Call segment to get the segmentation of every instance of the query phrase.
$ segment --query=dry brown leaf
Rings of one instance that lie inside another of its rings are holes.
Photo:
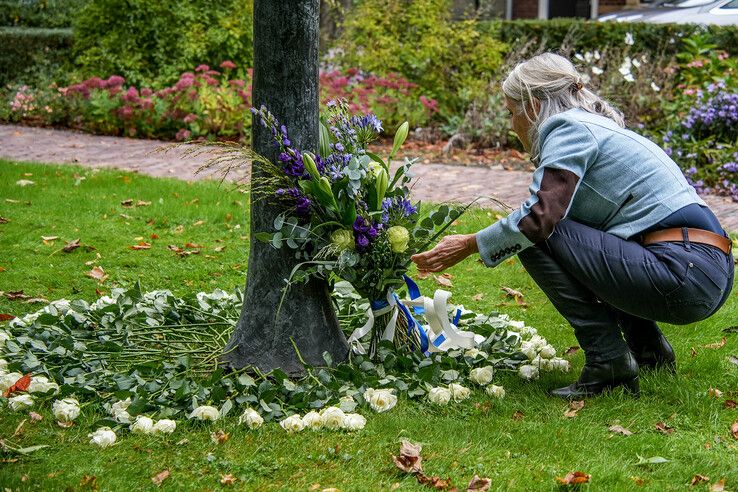
[[[0,322],[10,321],[11,320],[16,318],[16,316],[10,314],[0,313]]]
[[[42,241],[47,244],[49,243],[47,242],[51,242],[59,239],[59,237],[57,236],[41,236]]]
[[[9,299],[10,300],[26,300],[30,298],[30,296],[26,295],[23,290],[18,290],[20,291],[12,291],[6,292],[4,293],[5,297]]]
[[[185,249],[186,248],[197,249],[201,249],[202,247],[202,246],[195,243],[188,242],[184,244]]]
[[[722,337],[721,341],[711,344],[705,345],[704,348],[713,349],[718,349],[723,347],[726,343],[726,337]]]
[[[630,476],[631,480],[633,481],[635,485],[640,486],[644,485],[645,481],[640,477],[636,476]]]
[[[147,250],[151,248],[151,244],[143,241],[142,241],[138,243],[139,244],[129,246],[129,249],[136,250]]]
[[[563,354],[563,356],[571,356],[575,354],[582,349],[578,346],[571,346],[573,347],[569,347]]]
[[[708,397],[717,398],[719,398],[718,399],[722,397],[723,393],[722,391],[716,388],[709,388],[707,393]]]
[[[693,347],[691,347],[690,352],[691,357],[693,358],[697,356],[697,352],[695,348]]]
[[[159,236],[156,234],[154,233],[150,235],[150,239],[153,240],[159,239]]]
[[[86,273],[85,275],[98,281],[99,284],[102,284],[109,276],[104,272],[103,268],[99,266],[94,266],[92,270]]]
[[[234,475],[230,474],[226,474],[221,476],[220,483],[223,485],[228,485],[226,486],[234,485],[236,481],[236,477]]]
[[[564,478],[556,477],[556,481],[562,485],[578,485],[590,482],[591,475],[585,473],[581,471],[576,471],[574,472],[569,472]]]
[[[416,476],[418,483],[439,490],[445,490],[451,487],[451,482],[450,478],[442,479],[438,476],[427,476],[421,473]]]
[[[138,200],[136,203],[136,206],[139,207],[143,206],[147,206],[151,205],[151,202],[149,201]]]
[[[717,482],[713,484],[710,485],[708,489],[709,492],[724,492],[726,491],[725,486],[725,479],[722,479]]]
[[[523,419],[525,415],[524,414],[522,411],[518,410],[517,410],[513,413],[512,418],[514,420],[519,421]]]
[[[30,417],[32,422],[37,422],[43,420],[43,416],[35,412],[31,411],[30,413],[29,411],[29,417]]]
[[[738,439],[738,420],[737,420],[731,425],[731,429],[730,429],[732,434],[735,439]]]
[[[524,296],[521,292],[508,287],[504,286],[500,288],[507,294],[507,296],[515,298],[515,297],[519,297],[521,298]]]
[[[613,425],[608,428],[609,432],[618,433],[627,436],[633,435],[633,432],[626,428],[620,425]]]
[[[69,428],[73,426],[75,422],[71,421],[65,421],[67,422],[61,421],[57,421],[57,425],[62,428]]]
[[[10,222],[10,220],[4,217],[0,216],[0,224],[6,224]]]
[[[216,252],[222,252],[224,251],[226,247],[224,246],[218,246],[220,247],[215,247],[214,250]]]
[[[81,246],[79,238],[68,242],[62,249],[63,252],[68,253],[69,253]]]
[[[442,286],[447,287],[451,287],[454,285],[453,284],[450,279],[447,278],[443,276],[435,276],[434,274],[434,279],[436,283]]]
[[[159,486],[161,485],[163,481],[169,477],[171,473],[170,470],[166,469],[157,474],[153,477],[151,477],[152,482],[156,485]]]
[[[417,274],[417,278],[421,280],[426,279],[430,276],[431,276],[431,273],[427,271],[418,271]]]
[[[97,484],[97,477],[93,475],[93,476],[84,475],[80,481],[80,487],[84,487],[87,486],[92,490],[98,490],[99,488]]]
[[[453,279],[453,275],[449,273],[442,273],[441,276],[448,279]]]
[[[657,422],[655,425],[655,429],[665,435],[672,434],[675,430],[670,426],[663,422]]]
[[[230,436],[229,433],[227,433],[222,430],[218,430],[215,432],[211,433],[211,439],[214,443],[218,444],[222,444],[228,440]]]
[[[467,492],[474,492],[478,491],[480,492],[484,492],[488,491],[491,485],[491,480],[488,478],[481,478],[475,475],[470,482],[467,487]]]
[[[724,407],[727,409],[734,409],[738,407],[738,402],[734,401],[736,400],[729,399],[724,402]]]
[[[420,455],[422,448],[421,444],[413,444],[406,440],[402,440],[399,456],[392,456],[393,460],[398,468],[404,472],[413,474],[422,472],[422,458]]]
[[[691,487],[702,482],[709,482],[710,478],[706,476],[697,474],[695,474],[690,483]]]
[[[195,222],[191,225],[195,226],[199,226],[204,224],[205,222],[203,220],[199,220]]]
[[[125,207],[132,207],[133,205],[133,200],[134,199],[131,198],[121,201],[121,205]]]
[[[484,295],[483,293],[479,293],[472,296],[472,300],[477,301],[481,301]]]
[[[570,418],[576,417],[579,411],[583,408],[585,404],[584,400],[574,401],[570,402],[567,410],[565,411],[564,416]]]

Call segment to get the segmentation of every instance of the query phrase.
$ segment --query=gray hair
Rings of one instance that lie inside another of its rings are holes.
[[[542,124],[550,117],[573,108],[580,108],[589,112],[602,115],[611,119],[621,127],[625,127],[622,113],[592,91],[585,87],[582,77],[571,62],[566,58],[553,53],[543,53],[516,65],[503,82],[502,87],[505,96],[516,103],[531,123],[530,138],[532,160],[537,161],[540,152],[539,131]],[[540,102],[540,108],[537,112],[531,102],[534,98]]]

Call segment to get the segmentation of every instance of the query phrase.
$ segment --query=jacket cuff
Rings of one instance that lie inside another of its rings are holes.
[[[487,267],[495,267],[506,259],[516,254],[520,251],[527,248],[533,244],[521,232],[506,231],[502,224],[503,221],[498,221],[475,234],[480,256],[482,260]]]

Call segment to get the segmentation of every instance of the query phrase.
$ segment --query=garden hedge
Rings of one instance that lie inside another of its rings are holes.
[[[12,27],[0,27],[0,86],[13,82],[31,84],[40,80],[46,83],[50,80],[64,82],[68,81],[69,67],[69,61],[72,56],[73,34],[71,29],[59,29]]]
[[[29,27],[56,28],[68,28],[72,26],[73,19],[88,0],[0,0],[0,27],[22,26]]]

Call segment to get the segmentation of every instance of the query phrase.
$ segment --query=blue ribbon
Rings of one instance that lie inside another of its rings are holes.
[[[388,306],[389,304],[387,300],[385,299],[380,299],[378,300],[370,301],[370,306],[373,311],[375,311],[383,308]]]
[[[417,284],[409,277],[403,273],[403,278],[406,284],[410,298],[413,300],[421,296],[420,290]],[[423,306],[414,306],[413,309],[416,315],[424,314],[425,310]]]
[[[459,321],[461,317],[461,309],[459,308],[457,308],[453,322],[454,325],[458,326]]]

